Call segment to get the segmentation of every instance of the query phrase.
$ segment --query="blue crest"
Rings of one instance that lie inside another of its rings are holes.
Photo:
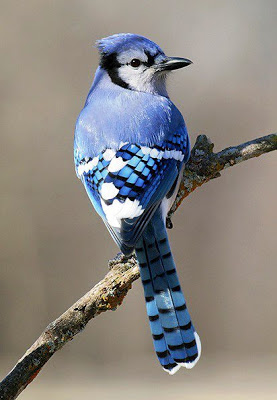
[[[142,36],[136,34],[126,33],[121,33],[119,34],[115,34],[105,38],[101,39],[96,42],[96,46],[101,54],[105,54],[118,53],[126,50],[133,49],[141,49],[142,47],[148,51],[152,54],[158,53],[160,54],[164,54],[163,50],[154,42]]]

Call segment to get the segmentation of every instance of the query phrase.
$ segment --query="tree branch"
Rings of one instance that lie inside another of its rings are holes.
[[[214,145],[206,135],[199,135],[192,150],[190,159],[185,168],[179,190],[174,203],[168,214],[167,223],[167,228],[172,228],[171,219],[170,219],[185,198],[198,187],[210,180],[221,176],[220,172],[225,169],[235,165],[239,163],[261,155],[277,149],[277,134],[271,134],[236,146],[227,148],[217,153],[213,153]]]
[[[11,400],[16,398],[36,376],[44,365],[56,351],[60,349],[77,334],[82,331],[90,320],[105,311],[110,310],[115,310],[122,302],[134,281],[139,278],[139,270],[135,256],[126,257],[120,254],[109,262],[109,271],[103,280],[95,286],[58,318],[48,325],[36,342],[32,345],[18,362],[13,369],[0,384],[0,399]],[[191,157],[185,168],[177,197],[168,215],[167,222],[167,227],[172,228],[171,218],[184,199],[198,187],[212,179],[219,177],[222,170],[247,160],[277,149],[277,134],[272,134],[236,146],[227,148],[217,153],[213,153],[214,144],[204,135],[198,136],[191,153]]]

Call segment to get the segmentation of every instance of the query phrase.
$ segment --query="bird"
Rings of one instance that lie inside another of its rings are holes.
[[[143,286],[147,312],[155,350],[159,361],[164,370],[172,375],[182,367],[191,368],[197,363],[201,353],[201,343],[190,317],[178,277],[168,238],[166,227],[166,216],[176,196],[184,167],[190,156],[190,142],[185,122],[181,113],[169,98],[166,83],[169,72],[188,66],[192,63],[188,58],[168,57],[157,44],[143,36],[130,33],[119,33],[99,40],[95,43],[101,58],[84,106],[77,119],[74,138],[74,157],[76,173],[83,184],[90,200],[96,211],[103,220],[111,235],[123,254],[128,256],[135,252],[138,262]]]

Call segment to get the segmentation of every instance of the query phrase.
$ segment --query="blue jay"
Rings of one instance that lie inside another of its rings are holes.
[[[190,146],[187,130],[182,115],[169,98],[166,88],[166,78],[169,72],[190,65],[191,61],[186,58],[167,57],[158,45],[144,37],[129,33],[113,35],[98,41],[97,45],[100,55],[100,63],[83,109],[77,119],[74,144],[74,157],[77,175],[81,180],[96,211],[100,215],[116,243],[126,256],[135,251],[139,264],[152,336],[156,353],[163,368],[172,375],[182,366],[192,368],[198,361],[201,351],[201,344],[191,320],[178,278],[168,239],[165,223],[166,215],[177,193],[184,165],[190,156]]]

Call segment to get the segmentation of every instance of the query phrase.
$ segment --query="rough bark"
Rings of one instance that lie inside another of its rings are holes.
[[[90,320],[105,311],[116,309],[121,303],[135,280],[139,278],[139,270],[135,256],[127,257],[120,254],[109,262],[109,271],[102,281],[101,281],[59,317],[48,325],[42,334],[17,363],[13,369],[0,384],[0,399],[11,400],[16,398],[36,376],[44,365],[52,356],[55,352],[61,348],[77,334],[82,331]],[[212,179],[220,176],[220,172],[239,163],[277,149],[277,134],[272,134],[236,146],[227,148],[217,153],[213,153],[214,144],[204,135],[198,136],[191,153],[191,157],[185,168],[177,197],[168,215],[167,222],[167,227],[172,228],[171,217],[186,197],[198,187]]]

